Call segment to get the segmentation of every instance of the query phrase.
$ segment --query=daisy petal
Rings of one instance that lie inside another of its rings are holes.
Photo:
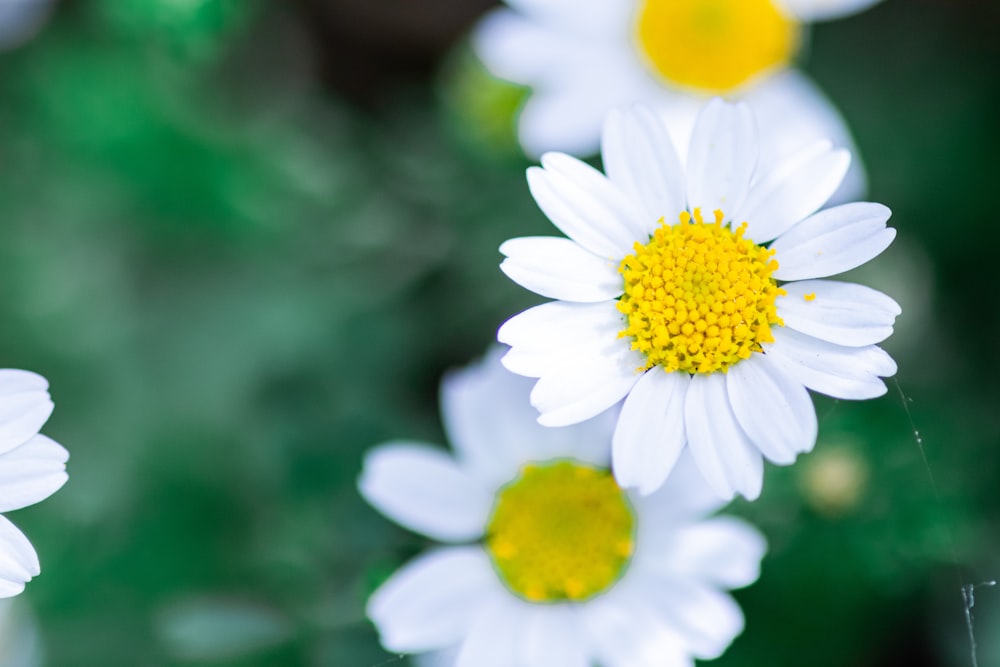
[[[731,367],[726,377],[726,384],[732,409],[743,431],[768,459],[780,465],[792,464],[799,453],[811,450],[816,441],[818,424],[814,406],[808,392],[802,384],[792,379],[762,355],[757,354]]]
[[[8,451],[24,443],[38,432],[47,420],[54,408],[48,392],[48,382],[41,376],[28,371],[3,368],[0,372],[0,453]]]
[[[767,549],[765,538],[754,528],[741,520],[730,517],[716,517],[673,531],[662,550],[653,561],[661,575],[706,583],[729,589],[746,587],[756,581],[760,573],[760,561]]]
[[[358,484],[362,496],[382,513],[401,525],[430,537],[444,541],[454,541],[475,539],[481,536],[493,502],[491,491],[461,469],[447,453],[429,446],[406,443],[390,443],[375,448],[366,455],[362,472]]]
[[[0,597],[9,597],[19,594],[24,588],[24,584],[41,572],[36,552],[28,540],[19,529],[4,517],[0,516]]]
[[[819,280],[809,280],[785,284],[786,296],[778,300],[778,315],[783,319],[785,326],[822,340],[850,347],[858,347],[880,343],[893,332],[893,323],[901,311],[899,305],[890,297],[874,289],[853,283]]]
[[[622,581],[611,594],[600,597],[580,609],[586,636],[592,641],[599,656],[599,663],[608,667],[693,667],[693,662],[687,653],[684,639],[678,631],[665,622],[646,600],[644,592],[636,585]]]
[[[601,149],[604,167],[609,179],[624,191],[630,198],[643,204],[647,214],[645,232],[651,235],[658,226],[660,218],[672,221],[685,207],[684,172],[666,127],[656,114],[646,107],[637,106],[627,111],[615,109],[609,112],[603,127]]]
[[[630,251],[637,235],[632,232],[629,225],[614,209],[614,202],[603,201],[596,193],[588,191],[583,184],[572,179],[562,172],[532,166],[527,172],[529,188],[537,204],[555,226],[585,249],[596,255],[610,260],[622,258]],[[543,159],[553,154],[546,154]]]
[[[645,589],[646,599],[671,625],[679,629],[689,650],[698,658],[708,660],[718,658],[744,629],[744,617],[739,607],[731,596],[699,583],[674,577],[670,579],[657,578],[646,583]]]
[[[749,107],[742,103],[733,104],[716,98],[708,103],[702,111],[694,127],[687,163],[687,197],[689,209],[701,208],[706,218],[710,218],[713,211],[719,209],[729,214],[740,208],[746,196],[756,163],[758,147],[755,122]]]
[[[459,651],[454,667],[510,667],[517,664],[517,651],[522,635],[524,605],[506,593],[503,597],[496,597],[487,603],[472,621]]]
[[[657,367],[642,375],[625,400],[613,438],[613,469],[616,480],[622,487],[636,487],[642,495],[650,494],[662,485],[672,470],[685,444],[683,424],[685,396],[690,377],[682,373],[666,373]]]
[[[743,204],[733,216],[734,223],[747,222],[748,226],[746,235],[757,243],[764,243],[777,237],[824,205],[839,187],[850,165],[850,154],[845,150],[832,150],[829,141],[820,141],[806,148],[779,164],[758,183],[754,184]]]
[[[574,302],[596,302],[614,299],[622,293],[623,282],[615,262],[600,258],[585,250],[570,239],[556,237],[513,238],[500,246],[500,252],[507,257],[500,265],[501,270],[517,284],[545,297]]]
[[[424,555],[402,568],[372,594],[366,612],[378,628],[382,645],[392,652],[420,652],[445,648],[460,641],[468,631],[471,620],[488,597],[502,590],[484,551],[478,546],[444,548]]]
[[[568,359],[593,356],[610,341],[620,345],[618,334],[623,328],[622,316],[612,301],[595,304],[579,304],[555,301],[531,308],[511,318],[500,327],[497,336],[499,341],[512,347],[503,359],[504,366],[514,373],[531,377],[539,377],[566,364]]]
[[[887,388],[879,376],[886,377],[894,375],[896,371],[896,364],[887,353],[874,345],[862,347],[844,347],[814,338],[785,327],[772,330],[776,341],[766,348],[766,354],[790,376],[810,389],[836,398],[858,400],[877,397],[886,393]]]
[[[525,667],[588,667],[591,663],[580,639],[576,608],[570,605],[532,605],[523,611],[523,636],[519,644],[518,651],[520,658],[516,664]]]
[[[548,372],[539,379],[530,395],[531,404],[541,413],[537,421],[546,426],[567,426],[593,417],[607,409],[625,397],[642,375],[637,370],[641,364],[641,359],[620,340],[611,340],[600,354],[592,357],[577,359],[560,368]]]
[[[772,243],[779,266],[771,276],[777,280],[790,281],[835,275],[861,265],[878,255],[890,245],[895,235],[895,229],[884,227],[891,214],[888,208],[880,204],[863,202],[843,205],[821,211],[804,220]]]
[[[51,495],[65,483],[68,477],[65,471],[65,464],[68,459],[68,451],[44,435],[36,435],[25,444],[0,456],[0,488],[3,492],[0,496],[0,513],[18,509],[37,503]]]
[[[759,495],[762,487],[763,465],[761,453],[750,441],[739,425],[730,405],[724,375],[716,373],[709,375],[696,375],[692,377],[688,391],[685,406],[685,426],[689,449],[699,469],[711,487],[723,498],[731,498],[738,492],[749,500],[755,500]]]
[[[678,524],[687,524],[713,513],[726,504],[727,500],[723,500],[708,486],[689,451],[685,449],[679,457],[670,475],[662,486],[652,494],[644,496],[630,493],[630,500],[644,519],[639,527],[640,535],[638,539],[649,540],[658,535],[669,535]]]
[[[812,22],[845,17],[863,11],[880,2],[882,0],[777,0],[778,4],[793,16],[804,22]]]

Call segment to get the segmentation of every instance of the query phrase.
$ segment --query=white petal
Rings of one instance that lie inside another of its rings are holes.
[[[650,545],[645,547],[637,542],[637,549],[656,549],[653,553],[642,553],[642,566],[662,576],[695,581],[729,589],[746,587],[758,579],[760,571],[760,562],[767,550],[766,540],[757,530],[743,521],[730,517],[717,517],[674,529],[649,538]]]
[[[684,638],[657,613],[646,600],[645,596],[638,586],[627,585],[623,580],[610,592],[581,607],[581,617],[586,629],[585,637],[594,643],[600,664],[605,667],[693,667],[693,662],[687,653]]]
[[[569,239],[554,237],[513,238],[501,245],[500,252],[507,257],[500,265],[501,270],[510,278],[520,285],[545,297],[574,302],[598,302],[616,298],[623,291],[623,282],[615,261],[599,258]]]
[[[716,373],[709,375],[696,375],[692,377],[685,404],[685,424],[689,448],[697,465],[708,483],[722,498],[731,498],[738,492],[749,500],[757,499],[761,491],[763,475],[763,464],[761,453],[750,441],[739,425],[730,405],[724,375]]]
[[[589,667],[591,663],[580,634],[581,624],[577,617],[577,610],[574,605],[530,605],[522,612],[523,634],[518,647],[519,661],[515,664],[519,667]]]
[[[817,418],[811,398],[803,385],[792,379],[763,355],[755,354],[749,359],[740,362],[729,369],[726,379],[728,394],[734,413],[743,431],[768,459],[780,465],[792,464],[799,453],[810,451],[815,443],[817,435]]]
[[[658,116],[647,107],[637,106],[627,110],[614,109],[607,115],[602,132],[602,157],[607,177],[628,195],[644,206],[647,214],[647,234],[653,234],[661,218],[673,222],[686,207],[684,187],[684,173],[676,151],[665,126]]]
[[[444,541],[456,541],[474,539],[482,535],[493,501],[492,491],[460,468],[447,453],[431,447],[417,444],[391,443],[374,448],[366,455],[362,472],[358,483],[360,492],[375,508],[401,525],[430,537]]]
[[[863,199],[867,187],[865,171],[855,143],[843,118],[831,102],[806,75],[794,68],[788,68],[769,77],[746,92],[744,99],[753,110],[758,123],[760,142],[760,152],[757,174],[765,173],[809,144],[828,139],[835,147],[847,149],[852,156],[852,163],[845,179],[830,201],[831,205]]]
[[[895,236],[895,229],[884,227],[891,214],[888,208],[880,204],[862,202],[842,205],[819,212],[801,222],[771,244],[780,267],[771,275],[777,280],[786,281],[823,277],[838,274],[861,265],[878,255],[889,246]]]
[[[662,485],[672,470],[685,444],[684,421],[684,401],[690,377],[682,372],[667,373],[658,368],[653,368],[645,373],[632,389],[623,405],[613,440],[613,468],[616,480],[622,487],[635,487],[643,494],[650,494]]]
[[[506,9],[498,9],[488,13],[480,20],[472,34],[472,46],[478,56],[492,74],[508,81],[526,85],[532,85],[542,80],[553,67],[571,62],[572,52],[567,41],[552,30]]]
[[[640,534],[638,541],[643,542],[651,536],[667,535],[679,524],[686,524],[717,511],[727,502],[711,489],[696,464],[690,452],[686,448],[677,461],[672,472],[663,485],[654,493],[644,496],[630,492],[630,500],[641,518],[638,529]]]
[[[689,209],[701,208],[707,220],[714,210],[721,209],[729,216],[742,205],[747,193],[757,160],[757,133],[754,119],[748,106],[742,103],[733,104],[716,98],[708,103],[700,114],[693,131],[687,163],[687,196]]]
[[[38,432],[53,411],[53,405],[48,392],[48,382],[41,376],[28,371],[3,368],[0,372],[0,454],[24,443]]]
[[[857,400],[877,397],[886,393],[886,386],[879,376],[887,377],[896,373],[896,365],[888,354],[874,345],[862,347],[844,347],[814,338],[787,328],[772,329],[776,341],[765,349],[772,362],[778,363],[787,374],[810,389],[836,398]]]
[[[442,414],[447,433],[462,466],[491,488],[497,488],[514,478],[525,462],[570,457],[604,467],[609,465],[611,433],[614,427],[614,415],[610,413],[576,426],[554,429],[541,426],[536,421],[538,413],[529,403],[529,394],[534,383],[530,379],[514,375],[500,364],[501,347],[497,346],[480,362],[447,374],[442,382],[441,397]]]
[[[623,318],[614,301],[595,304],[579,304],[564,302],[551,302],[531,308],[511,318],[499,328],[498,341],[513,347],[503,359],[504,365],[514,373],[531,377],[540,377],[554,369],[562,368],[571,359],[592,357],[610,342],[616,347],[622,342],[617,336],[624,328]]]
[[[420,652],[446,648],[460,641],[466,635],[473,617],[490,598],[503,590],[484,551],[479,546],[446,548],[423,555],[403,567],[373,593],[367,605],[367,613],[379,630],[381,642],[389,651]]]
[[[776,166],[757,183],[753,185],[743,205],[733,215],[734,225],[744,221],[748,222],[747,237],[759,244],[772,240],[789,229],[793,225],[814,213],[825,204],[841,184],[850,164],[850,155],[845,149],[832,150],[829,141],[821,141],[806,148]]]
[[[560,368],[549,371],[539,379],[531,393],[531,404],[541,412],[538,422],[546,426],[564,426],[576,423],[595,416],[614,405],[623,398],[641,377],[639,369],[641,358],[621,339],[609,342],[597,355],[572,361]]]
[[[672,625],[678,629],[688,648],[698,658],[708,660],[718,658],[744,629],[744,618],[741,610],[731,596],[697,582],[678,578],[656,578],[646,582],[644,591],[648,602],[655,609]]]
[[[891,297],[865,286],[851,283],[819,280],[793,282],[783,285],[788,295],[778,300],[778,315],[783,319],[785,326],[820,339],[846,346],[857,347],[875,344],[887,338],[893,331],[893,323],[902,310]]]
[[[882,0],[776,0],[787,12],[804,22],[810,22],[841,18],[863,11],[880,2]]]
[[[69,454],[63,447],[43,435],[36,435],[26,443],[17,448],[0,455],[0,513],[21,508],[37,503],[56,492],[69,479],[64,469]]]
[[[617,217],[611,206],[562,173],[532,166],[527,172],[529,188],[537,204],[555,226],[585,249],[599,256],[612,260],[619,260],[632,250],[633,244],[638,238],[624,221]]]
[[[615,221],[614,227],[623,226],[628,230],[629,243],[628,250],[632,249],[633,240],[647,241],[650,225],[649,216],[640,202],[623,191],[602,173],[586,163],[562,153],[550,152],[541,157],[542,167],[548,172],[560,173],[593,198],[594,215],[597,207],[607,210],[601,215]]]
[[[459,651],[454,667],[511,667],[517,664],[517,653],[519,641],[523,634],[523,616],[525,605],[508,594],[503,597],[494,596],[473,619]]]
[[[616,33],[618,29],[626,26],[631,14],[626,3],[608,2],[601,0],[509,0],[506,4],[530,17],[537,22],[561,27],[569,32],[597,36]]]
[[[9,597],[19,594],[23,589],[26,582],[41,572],[36,552],[26,537],[5,517],[0,516],[0,597]]]

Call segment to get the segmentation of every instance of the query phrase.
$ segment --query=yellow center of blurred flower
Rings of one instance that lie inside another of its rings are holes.
[[[726,93],[746,83],[759,74],[787,64],[798,50],[800,42],[800,26],[779,9],[772,0],[644,0],[639,11],[636,36],[640,50],[652,70],[673,84],[713,92]]]
[[[635,518],[628,499],[609,471],[569,460],[524,465],[518,477],[500,489],[486,532],[486,548],[500,577],[513,592],[530,602],[549,602],[586,600],[606,590],[623,574],[633,552]]]
[[[646,369],[659,365],[667,372],[708,373],[722,371],[762,350],[762,343],[774,341],[770,325],[784,325],[776,311],[776,298],[786,293],[770,276],[778,267],[774,252],[743,238],[746,222],[734,231],[723,225],[723,211],[715,211],[715,221],[706,223],[697,208],[693,215],[683,211],[678,225],[661,224],[647,244],[635,243],[633,253],[622,260],[619,270],[624,279],[624,291],[616,307],[626,316],[627,325],[618,336],[633,338],[631,348],[645,354]]]

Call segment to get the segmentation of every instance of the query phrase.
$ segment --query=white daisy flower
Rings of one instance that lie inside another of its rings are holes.
[[[825,138],[857,154],[848,130],[835,108],[805,75],[789,67],[805,41],[805,26],[810,22],[842,17],[874,5],[879,0],[506,0],[507,7],[488,13],[474,32],[473,46],[486,67],[499,78],[533,88],[519,116],[519,138],[526,152],[536,156],[553,149],[583,157],[596,153],[603,119],[610,109],[635,102],[650,104],[664,115],[676,146],[685,153],[697,113],[707,97],[718,94],[745,99],[757,112],[766,146],[760,157],[763,165],[772,165],[803,144]],[[856,163],[837,197],[844,202],[862,195],[866,184],[861,164]]]
[[[896,363],[875,344],[890,336],[899,307],[890,297],[862,285],[818,280],[861,265],[885,250],[896,233],[885,225],[891,211],[877,203],[852,203],[816,212],[837,188],[850,163],[847,152],[823,142],[811,145],[769,171],[755,170],[757,138],[749,107],[715,99],[699,117],[684,168],[660,120],[648,108],[610,114],[603,133],[605,175],[566,154],[550,153],[528,172],[529,189],[542,210],[568,238],[516,238],[501,245],[503,271],[518,284],[555,301],[529,309],[504,323],[497,336],[511,347],[503,362],[513,372],[539,379],[530,395],[544,425],[561,426],[587,419],[625,399],[613,439],[613,466],[618,483],[648,493],[659,487],[685,447],[719,495],[758,497],[762,482],[762,454],[777,464],[788,464],[816,443],[816,414],[806,388],[842,399],[870,399],[887,391],[881,378],[896,373]]]
[[[42,377],[29,371],[0,369],[0,512],[7,512],[32,505],[48,497],[60,488],[68,478],[64,468],[69,454],[60,445],[38,432],[52,412],[53,404],[47,390],[49,383]],[[6,517],[0,516],[0,597],[10,597],[18,594],[24,589],[25,583],[41,572],[37,555],[27,538]]]
[[[401,442],[380,445],[367,455],[358,485],[364,497],[384,514],[407,528],[449,544],[426,553],[399,570],[370,597],[367,610],[387,651],[428,655],[426,664],[454,667],[692,667],[694,658],[711,659],[721,654],[743,627],[742,611],[725,591],[755,582],[766,546],[760,534],[742,521],[726,517],[704,518],[722,504],[686,459],[657,493],[643,496],[621,489],[607,470],[613,421],[606,415],[591,422],[561,429],[538,426],[526,399],[531,382],[504,371],[495,352],[481,363],[446,377],[442,387],[442,413],[455,456],[429,445]]]

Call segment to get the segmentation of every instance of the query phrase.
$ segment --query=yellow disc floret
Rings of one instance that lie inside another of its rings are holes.
[[[798,49],[800,40],[798,24],[779,9],[772,0],[645,0],[638,14],[636,37],[640,51],[653,71],[673,84],[713,92],[726,92],[735,89],[760,74],[788,63]]]
[[[619,270],[624,279],[624,291],[617,308],[626,316],[626,326],[619,336],[632,338],[632,348],[646,355],[646,369],[659,365],[668,372],[707,373],[722,371],[762,350],[762,343],[773,342],[772,325],[784,325],[776,311],[776,298],[786,293],[770,276],[778,267],[772,251],[743,238],[746,222],[733,231],[723,223],[723,211],[715,211],[715,222],[705,223],[697,208],[693,215],[683,211],[678,225],[661,224],[647,244],[635,243],[633,253],[622,260]]]
[[[512,592],[531,602],[550,602],[586,600],[606,590],[623,574],[633,552],[635,518],[628,499],[609,471],[569,460],[524,465],[518,477],[499,490],[486,532],[486,548],[500,577]]]

